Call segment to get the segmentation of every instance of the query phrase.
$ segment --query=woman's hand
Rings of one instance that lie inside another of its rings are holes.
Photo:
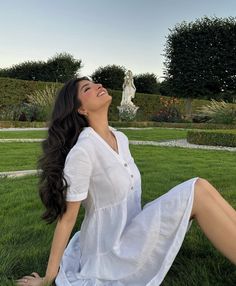
[[[34,276],[24,276],[20,279],[16,280],[17,284],[15,285],[24,286],[42,286],[51,285],[50,282],[46,281],[45,282],[45,277],[40,277],[38,273],[34,272],[30,274]]]

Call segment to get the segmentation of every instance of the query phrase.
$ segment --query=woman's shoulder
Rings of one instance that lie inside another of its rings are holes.
[[[89,130],[85,128],[86,129],[83,129],[79,135],[75,144],[70,150],[68,154],[67,153],[67,157],[74,155],[78,155],[78,154],[83,157],[85,156],[88,157],[92,157],[94,147],[89,137]]]

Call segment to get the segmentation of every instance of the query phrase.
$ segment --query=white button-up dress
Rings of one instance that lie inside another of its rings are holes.
[[[55,281],[57,286],[153,286],[160,285],[171,266],[183,242],[185,235],[192,223],[190,217],[193,203],[194,185],[198,177],[192,178],[177,185],[161,196],[141,207],[141,175],[130,152],[128,136],[109,125],[109,129],[113,132],[118,144],[118,154],[91,126],[84,128],[80,134],[77,141],[68,154],[65,161],[64,173],[69,185],[66,194],[66,201],[81,201],[85,209],[85,215],[80,230],[76,232],[69,242],[61,259],[60,268]]]

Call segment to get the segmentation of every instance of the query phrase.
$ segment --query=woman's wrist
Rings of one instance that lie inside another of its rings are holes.
[[[42,278],[43,282],[43,286],[50,286],[52,282],[53,283],[55,279],[55,276],[46,276]]]

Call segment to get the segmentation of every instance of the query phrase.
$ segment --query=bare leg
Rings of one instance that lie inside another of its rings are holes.
[[[236,233],[235,214],[235,210],[229,206],[227,202],[223,200],[220,194],[216,194],[216,190],[206,179],[199,178],[195,184],[194,202],[193,206],[192,215],[196,220],[203,232],[217,249],[234,264],[236,265]]]
[[[216,204],[218,204],[222,209],[230,218],[236,225],[236,211],[223,197],[212,184],[211,184],[206,180],[202,178],[201,178],[196,181],[195,186],[200,183],[202,183],[201,184],[205,190],[207,189],[214,199]],[[191,218],[194,217],[194,216],[196,212],[196,207],[194,203],[192,211]],[[200,181],[202,182],[199,182]]]
[[[236,226],[236,210],[226,201],[212,184],[211,184],[206,180],[204,180],[205,185],[208,189],[213,197],[215,201],[215,203],[219,205],[223,210],[232,220],[235,224],[235,228]]]

